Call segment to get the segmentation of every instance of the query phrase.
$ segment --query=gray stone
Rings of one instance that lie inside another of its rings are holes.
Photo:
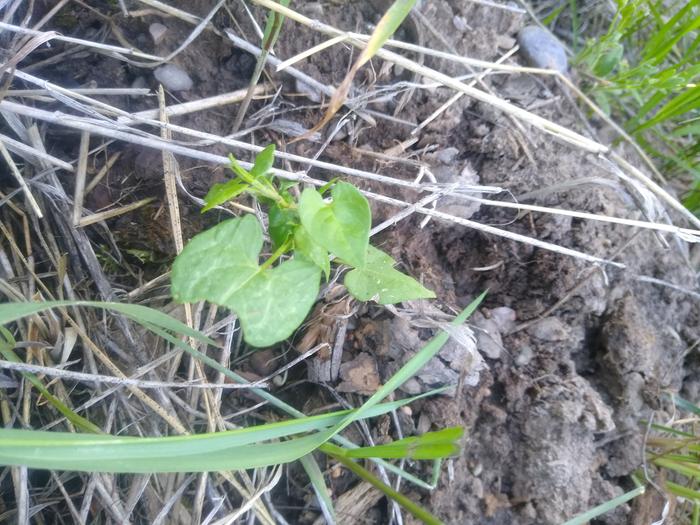
[[[496,324],[501,334],[506,334],[510,332],[515,325],[516,318],[516,312],[511,308],[503,306],[504,307],[498,307],[490,310],[491,318]]]
[[[524,366],[528,364],[534,356],[533,348],[528,345],[520,345],[515,351],[515,361],[516,365],[520,366]]]
[[[155,78],[167,89],[171,91],[185,91],[191,89],[193,85],[193,82],[189,75],[183,70],[177,66],[172,64],[167,64],[157,68],[154,72]]]
[[[538,26],[526,26],[518,33],[518,42],[522,54],[530,65],[540,68],[556,70],[564,74],[568,69],[568,62],[565,49],[561,42],[548,31]]]
[[[484,355],[491,359],[499,359],[503,350],[503,346],[498,324],[492,319],[487,319],[479,312],[475,312],[470,321],[475,328],[474,332],[476,336],[478,350]]]
[[[545,341],[564,341],[570,337],[570,330],[558,317],[548,317],[538,321],[528,330],[531,335],[536,338]]]
[[[156,22],[149,25],[149,32],[155,44],[157,45],[163,40],[164,36],[168,29],[165,25]]]

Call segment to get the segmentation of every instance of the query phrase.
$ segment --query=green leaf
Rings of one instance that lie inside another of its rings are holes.
[[[330,261],[328,251],[315,242],[310,236],[304,227],[300,225],[295,231],[294,235],[295,251],[308,259],[322,269],[327,281],[330,277]]]
[[[218,183],[211,187],[207,194],[204,198],[205,204],[201,211],[203,213],[232,199],[244,192],[249,188],[249,185],[241,180],[236,178],[223,183]]]
[[[364,267],[369,240],[369,232],[371,224],[371,214],[368,202],[358,189],[349,183],[339,182],[331,189],[332,203],[326,204],[320,194],[312,189],[305,190],[302,194],[299,205],[299,212],[302,224],[314,241],[350,265],[357,267]]]
[[[365,267],[353,269],[346,275],[344,283],[352,295],[359,300],[364,301],[374,300],[380,304],[392,304],[404,301],[422,298],[434,298],[436,294],[424,287],[413,278],[400,272],[394,268],[395,261],[387,254],[369,245],[367,253],[367,262]]]
[[[318,293],[321,271],[312,263],[296,259],[285,262],[271,269],[258,265],[258,259],[263,243],[263,234],[257,219],[250,214],[241,218],[228,220],[194,237],[174,262],[172,272],[172,294],[176,301],[187,302],[205,300],[227,307],[236,312],[242,323],[245,341],[254,346],[269,346],[285,339],[298,327],[310,310]]]
[[[252,215],[247,215],[241,218],[227,220],[193,238],[175,260],[172,269],[172,295],[177,302],[195,302],[201,300],[206,300],[226,306],[231,303],[233,295],[241,289],[259,271],[258,258],[263,245],[263,235],[258,220]]]
[[[256,175],[248,171],[240,165],[235,157],[231,153],[229,156],[231,170],[235,172],[239,178],[250,185],[248,191],[259,198],[269,199],[273,201],[277,201],[278,195],[276,190],[269,179],[259,173],[259,169]],[[255,171],[255,166],[253,168]]]
[[[618,42],[611,42],[608,48],[604,50],[598,58],[594,67],[594,74],[600,77],[604,77],[611,73],[623,57],[624,51],[624,46]]]
[[[273,166],[274,160],[275,146],[274,144],[270,144],[261,151],[255,158],[254,165],[250,171],[250,173],[254,178],[258,179],[262,177],[267,177],[269,172]]]
[[[34,386],[45,399],[59,412],[76,427],[86,432],[99,434],[103,431],[97,426],[85,418],[76,413],[48,390],[44,385],[42,381],[33,374],[21,371],[21,375]],[[0,354],[8,361],[16,363],[22,363],[19,357],[15,354],[13,350],[17,343],[9,330],[4,327],[0,326]]]
[[[302,416],[296,419],[222,432],[156,438],[13,429],[0,429],[0,465],[17,465],[38,468],[94,472],[199,472],[251,468],[291,461],[307,454],[327,439],[325,431],[352,414],[354,410],[344,410],[311,417]],[[362,418],[374,417],[390,412],[423,396],[417,396],[408,399],[381,404],[363,413]],[[270,444],[264,442],[306,433],[313,432],[308,436]]]
[[[298,213],[294,210],[290,208],[283,208],[276,204],[269,208],[268,215],[268,221],[269,233],[275,247],[280,248],[294,233],[295,229],[299,224],[299,220]]]
[[[427,433],[420,436],[413,436],[382,445],[352,449],[341,449],[344,456],[351,458],[366,458],[379,457],[387,459],[392,458],[410,458],[418,460],[433,459],[448,457],[459,453],[459,441],[463,435],[463,427],[452,427],[443,430]]]
[[[308,314],[318,295],[321,272],[316,265],[301,259],[294,259],[286,261],[272,269],[258,273],[243,289],[232,297],[229,307],[238,314],[247,344],[258,347],[266,347],[288,338],[298,327]]]
[[[628,492],[607,501],[565,522],[563,525],[582,525],[587,524],[597,517],[607,513],[619,506],[645,493],[645,486],[639,486]]]

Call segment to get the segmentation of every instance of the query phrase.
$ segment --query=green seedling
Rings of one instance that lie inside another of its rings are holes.
[[[271,255],[260,264],[261,253],[266,250],[263,230],[257,218],[251,214],[225,221],[194,237],[174,262],[172,274],[172,296],[179,302],[209,301],[226,307],[238,314],[246,342],[255,347],[270,346],[289,337],[305,319],[318,295],[322,278],[329,279],[331,260],[351,267],[344,284],[355,298],[362,301],[374,300],[381,304],[391,304],[419,298],[434,298],[434,294],[412,278],[395,269],[393,259],[369,244],[371,213],[368,201],[357,188],[340,180],[320,190],[306,188],[299,194],[296,184],[274,178],[272,171],[275,147],[270,144],[256,158],[253,166],[248,172],[231,156],[231,168],[235,175],[229,182],[213,186],[205,198],[204,212],[244,194],[251,195],[266,207]],[[323,198],[328,189],[331,196]]]

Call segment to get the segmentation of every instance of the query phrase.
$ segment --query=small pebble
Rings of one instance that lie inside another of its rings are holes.
[[[569,339],[572,331],[557,317],[548,317],[539,320],[528,329],[528,332],[534,337],[541,340],[553,342],[558,341],[563,341]]]
[[[149,32],[154,42],[157,46],[162,40],[164,36],[168,29],[165,25],[158,23],[152,23],[149,27]]]
[[[566,53],[564,48],[560,41],[549,32],[537,26],[526,26],[518,33],[518,42],[522,54],[530,65],[535,67],[555,70],[565,74],[568,68],[568,63]]]
[[[457,15],[453,17],[453,24],[456,29],[461,32],[465,32],[466,31],[470,28],[465,17]]]
[[[511,308],[503,306],[501,307],[494,308],[490,311],[492,320],[496,323],[501,334],[507,334],[515,326],[516,312]]]
[[[167,89],[171,91],[185,91],[191,89],[193,85],[193,82],[189,75],[183,70],[177,66],[170,64],[166,64],[156,69],[154,73],[155,78]]]
[[[527,364],[531,361],[534,356],[533,349],[527,345],[523,345],[518,347],[516,351],[515,360],[516,365],[523,366]]]
[[[444,164],[452,164],[457,157],[459,153],[458,149],[453,147],[449,147],[438,151],[437,150],[434,154],[435,159]]]

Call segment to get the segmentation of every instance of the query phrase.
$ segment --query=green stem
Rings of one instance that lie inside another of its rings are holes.
[[[265,261],[260,265],[259,274],[271,266],[279,257],[285,253],[290,249],[292,245],[292,240],[288,239]]]
[[[334,458],[359,477],[372,485],[387,496],[395,501],[415,517],[424,523],[430,525],[440,525],[443,523],[439,519],[423,508],[405,496],[384,483],[367,470],[357,463],[341,454],[337,454],[336,447],[327,443],[318,448]]]
[[[76,413],[50,392],[38,378],[34,374],[26,372],[19,373],[38,390],[40,394],[46,398],[61,414],[75,426],[88,433],[103,434],[103,430],[85,418]],[[11,333],[5,328],[0,325],[0,333],[5,340],[0,340],[0,354],[8,361],[16,363],[22,363],[21,359],[15,354],[13,350],[15,343]]]
[[[253,96],[254,89],[259,80],[265,65],[269,52],[279,36],[280,31],[285,17],[271,10],[268,16],[261,48],[261,52],[258,58],[254,72],[250,80],[246,95],[240,106],[233,126],[232,133],[236,133],[241,125]],[[280,4],[285,7],[289,5],[290,0],[280,0]]]

